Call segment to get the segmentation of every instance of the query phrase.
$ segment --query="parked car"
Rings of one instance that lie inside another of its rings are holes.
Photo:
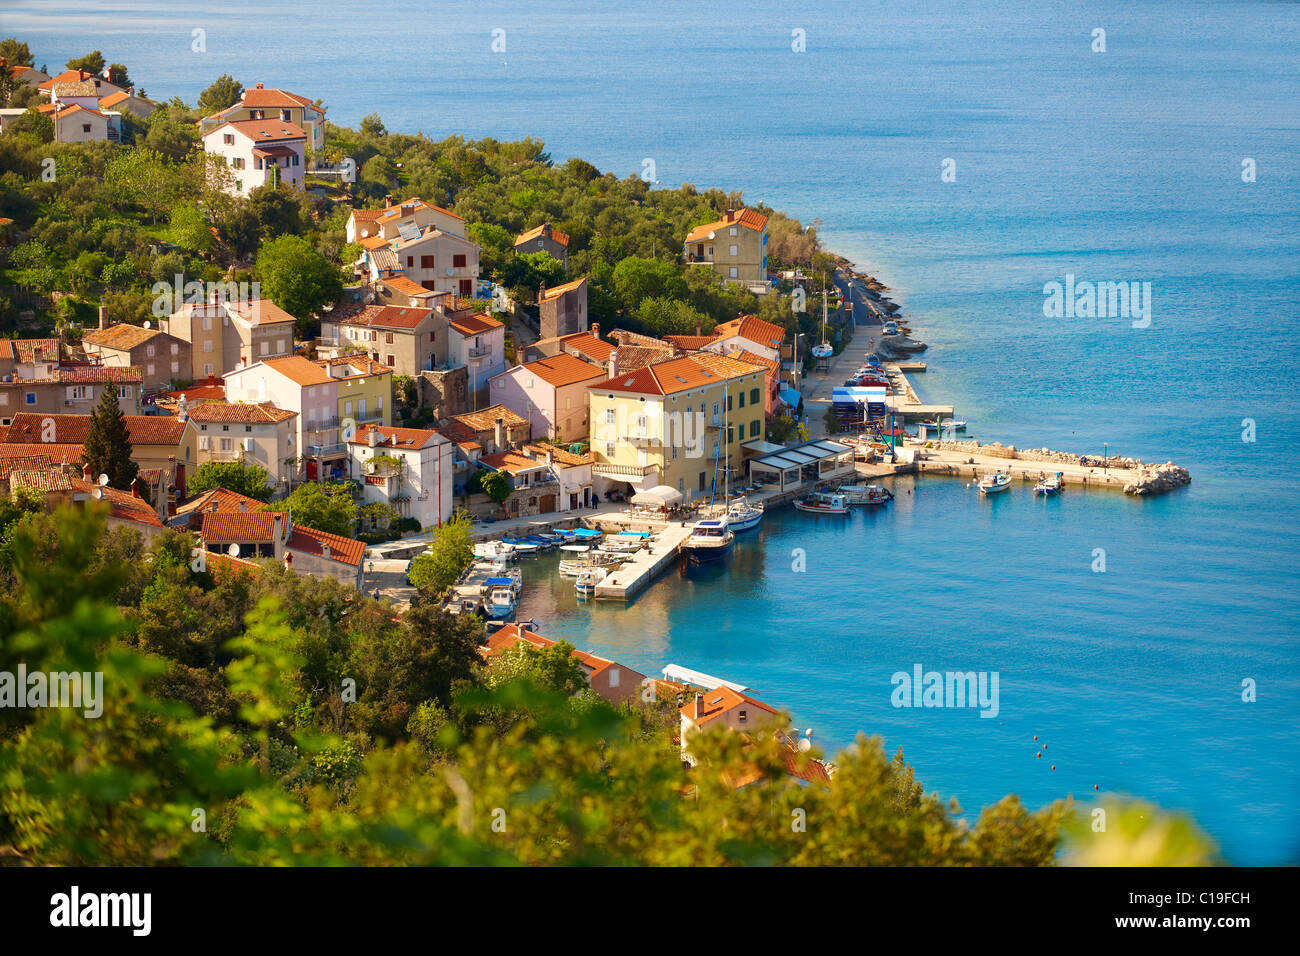
[[[899,328],[896,321],[890,320],[885,323],[883,329],[884,334],[889,335],[899,334]]]

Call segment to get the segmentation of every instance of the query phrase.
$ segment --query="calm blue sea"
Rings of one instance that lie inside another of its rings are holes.
[[[1297,661],[1298,339],[1295,305],[1300,296],[1299,6],[1290,3],[866,2],[385,4],[265,3],[18,2],[0,11],[0,35],[18,34],[52,67],[93,47],[126,64],[149,95],[190,100],[222,72],[324,98],[331,119],[350,125],[377,111],[392,130],[544,140],[557,160],[577,154],[619,174],[639,173],[648,157],[660,182],[736,189],[820,226],[831,247],[880,274],[931,347],[924,394],[954,404],[979,438],[1180,461],[1194,471],[1190,490],[1152,502],[1074,491],[1044,504],[1017,489],[999,501],[980,501],[958,481],[899,481],[893,506],[841,522],[775,513],[723,573],[663,580],[630,607],[576,607],[567,588],[531,587],[524,610],[551,619],[551,632],[650,671],[672,661],[750,684],[833,751],[864,730],[905,751],[924,782],[973,811],[1010,790],[1036,806],[1068,792],[1086,799],[1095,785],[1190,810],[1238,864],[1300,860],[1300,665]],[[889,676],[913,666],[1000,672],[1001,712],[995,720],[967,711],[893,709]],[[1045,319],[1042,286],[1070,274],[1081,280],[1152,283],[1151,326],[1135,330],[1129,319]],[[1240,702],[1244,679],[1258,683],[1258,702]],[[791,571],[793,549],[807,552],[807,572]],[[1106,573],[1092,572],[1094,549],[1106,550]],[[1047,743],[1050,760],[1035,760],[1034,733]],[[1254,160],[1257,181],[1242,182],[1244,159]],[[1096,28],[1105,30],[1105,53],[1091,52]],[[955,161],[955,182],[940,181],[946,159]],[[493,30],[504,31],[505,52],[492,52]]]

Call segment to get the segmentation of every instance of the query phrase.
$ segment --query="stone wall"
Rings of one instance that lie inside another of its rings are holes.
[[[422,371],[416,380],[418,405],[422,408],[429,408],[433,410],[435,419],[440,420],[466,412],[469,408],[468,370],[464,366],[448,370]]]

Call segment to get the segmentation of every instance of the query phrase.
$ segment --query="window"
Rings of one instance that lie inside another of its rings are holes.
[[[616,411],[613,407],[606,411],[606,425],[612,425],[616,424]]]
[[[606,457],[613,457],[615,453],[615,444],[612,442],[606,442]]]
[[[209,451],[209,436],[205,435],[199,435],[199,445],[198,443],[199,450],[205,451]]]
[[[204,341],[203,346],[203,353],[211,353],[213,350],[213,343],[210,339]]]
[[[270,342],[263,340],[260,344],[260,355],[265,356],[269,354],[269,348]]]
[[[733,237],[738,236],[738,231],[737,227],[733,226],[729,228],[729,235]]]
[[[760,390],[756,388],[751,389],[750,398],[751,404],[758,404],[760,400]]]
[[[211,320],[211,316],[204,316],[203,321],[203,331],[210,331],[212,327]]]
[[[146,366],[146,374],[151,377],[155,374],[155,365],[151,363]]]
[[[228,452],[232,450],[232,440],[227,438],[222,438],[220,441],[220,450],[223,452]]]
[[[155,347],[152,345],[148,345],[146,351],[146,356],[151,358],[155,356]]]
[[[738,271],[736,267],[731,267],[729,270],[729,278],[738,278]]]
[[[386,357],[386,363],[390,368],[395,366],[395,356],[389,353]]]
[[[757,437],[760,433],[761,421],[757,419],[752,421],[750,427],[750,437]]]
[[[732,257],[736,257],[738,254],[738,246],[734,244],[729,246],[729,255]]]
[[[706,488],[706,472],[700,471],[698,477],[698,490],[703,492]]]
[[[430,269],[435,268],[435,257],[432,255],[422,255],[420,258],[420,268],[425,269]]]
[[[745,723],[747,720],[747,710],[741,709],[738,713],[738,719],[740,723]]]
[[[276,346],[278,352],[282,353],[286,352],[285,340],[277,340]]]
[[[409,254],[406,258],[406,264],[408,268],[414,266],[414,256]]]
[[[224,432],[228,432],[229,430],[229,425],[227,424],[223,424],[222,427],[222,431]]]
[[[394,336],[392,332],[386,332],[385,335],[385,340],[386,344],[393,344],[394,340]]]
[[[36,394],[31,392],[27,392],[25,396],[25,403],[28,405],[36,405]]]
[[[680,478],[678,480],[678,492],[684,492],[684,479]]]
[[[132,391],[130,386],[118,386],[118,393],[119,399],[130,399],[132,396]]]
[[[742,390],[739,394],[739,407],[742,408],[745,406],[745,395]]]
[[[232,159],[232,167],[235,169],[241,170],[245,169],[245,159],[241,157],[236,157]]]
[[[733,441],[733,428],[729,427],[727,429],[726,442],[729,446]]]
[[[233,133],[227,133],[223,135],[223,143],[226,145],[233,145],[235,140]]]
[[[349,400],[345,402],[345,416],[351,416],[353,413],[353,402]]]
[[[179,373],[179,363],[174,360],[171,364],[171,373],[174,375]]]
[[[173,342],[170,347],[170,351],[173,356],[178,355],[179,351],[178,344]]]
[[[453,268],[465,268],[467,265],[467,258],[465,254],[455,254],[453,257]]]
[[[205,363],[203,367],[204,375],[207,376],[212,375],[214,371],[214,366],[210,363]]]
[[[287,109],[281,109],[281,120],[284,122],[290,122],[290,111]]]
[[[435,342],[435,331],[429,331],[429,342]]]

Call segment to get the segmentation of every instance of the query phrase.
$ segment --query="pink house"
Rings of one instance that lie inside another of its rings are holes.
[[[533,436],[568,442],[588,437],[588,403],[586,387],[608,378],[606,366],[590,363],[564,352],[557,355],[520,365],[494,377],[490,382],[490,401],[505,406],[530,420]]]

